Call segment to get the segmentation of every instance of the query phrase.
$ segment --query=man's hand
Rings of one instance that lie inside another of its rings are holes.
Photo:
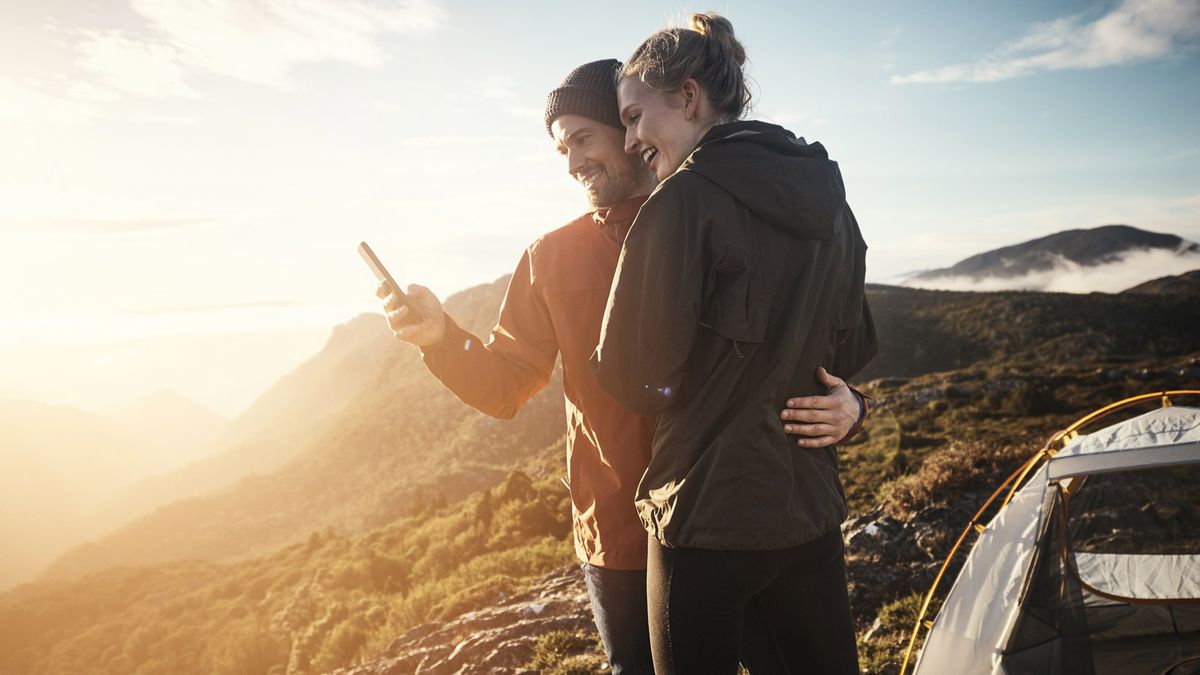
[[[802,436],[796,443],[802,448],[821,448],[837,443],[851,431],[860,416],[860,401],[843,380],[827,373],[824,368],[817,368],[817,381],[827,388],[827,394],[794,398],[787,401],[787,408],[780,413],[786,433]]]
[[[441,341],[445,335],[445,318],[442,306],[437,297],[427,288],[417,285],[410,285],[407,289],[408,301],[413,304],[424,320],[414,324],[409,317],[409,309],[391,289],[387,283],[383,281],[377,289],[376,295],[383,300],[389,326],[397,339],[422,347],[433,345]]]

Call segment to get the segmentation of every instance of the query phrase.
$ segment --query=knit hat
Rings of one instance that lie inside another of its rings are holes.
[[[623,64],[615,59],[606,59],[581,65],[569,73],[559,86],[548,94],[545,111],[545,122],[547,131],[553,137],[550,126],[558,116],[566,114],[580,115],[623,130],[617,109],[616,76]]]

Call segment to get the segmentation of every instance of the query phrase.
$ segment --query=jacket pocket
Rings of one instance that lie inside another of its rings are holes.
[[[764,339],[766,324],[765,290],[762,278],[747,263],[745,252],[731,250],[725,252],[718,261],[708,272],[705,283],[705,292],[702,304],[700,324],[735,342],[750,343],[761,343]]]

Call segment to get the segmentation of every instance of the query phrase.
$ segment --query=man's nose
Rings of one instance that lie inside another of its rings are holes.
[[[568,161],[568,170],[571,175],[575,175],[581,170],[585,163],[585,159],[582,152],[568,151],[567,157]]]

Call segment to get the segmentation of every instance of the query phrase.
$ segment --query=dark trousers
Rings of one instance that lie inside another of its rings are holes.
[[[755,675],[776,673],[826,675],[855,675],[859,674],[854,628],[849,606],[841,532],[836,531],[792,548],[763,551],[725,551],[663,547],[651,536],[648,563],[649,624],[656,675],[736,674],[740,655],[746,653],[748,669]]]
[[[642,570],[613,570],[582,563],[583,570],[594,618],[614,675],[655,675],[651,653],[647,612],[646,572]]]

